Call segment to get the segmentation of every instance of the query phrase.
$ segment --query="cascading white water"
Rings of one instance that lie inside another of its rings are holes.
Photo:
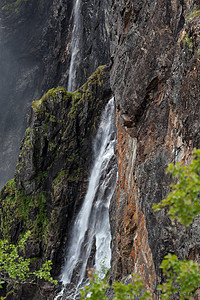
[[[104,276],[101,272],[102,262],[105,268],[110,268],[111,251],[110,246],[111,239],[109,217],[109,206],[115,187],[117,176],[117,167],[114,153],[115,141],[114,118],[114,99],[112,98],[108,103],[103,113],[97,134],[93,145],[94,159],[94,163],[92,168],[87,191],[82,207],[76,219],[72,232],[72,236],[66,257],[66,262],[62,273],[61,280],[64,286],[71,282],[71,281],[75,271],[76,277],[76,291],[74,295],[74,300],[76,297],[78,289],[84,282],[88,262],[94,242],[96,247],[94,268],[96,272],[98,272],[100,277]],[[64,287],[60,294],[54,299],[60,299],[60,295],[62,297],[65,288]]]
[[[80,18],[79,14],[80,2],[82,0],[74,0],[76,1],[74,7],[74,16],[73,27],[71,43],[71,58],[69,70],[68,81],[67,91],[72,92],[74,91],[76,87],[75,78],[75,64],[79,51],[79,42],[80,24]]]

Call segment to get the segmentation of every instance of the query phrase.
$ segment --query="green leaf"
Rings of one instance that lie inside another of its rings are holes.
[[[171,164],[168,167],[167,172],[171,173],[172,177],[178,179],[177,184],[171,184],[172,190],[168,195],[167,198],[163,200],[158,204],[153,204],[153,210],[158,211],[163,208],[168,207],[168,213],[171,219],[172,220],[176,220],[186,226],[188,226],[192,223],[194,218],[200,213],[200,150],[195,150],[192,162],[189,166],[182,166],[179,162],[175,166]]]

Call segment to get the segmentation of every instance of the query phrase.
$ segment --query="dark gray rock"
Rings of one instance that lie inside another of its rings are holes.
[[[73,1],[69,0],[52,0],[48,1],[40,0],[21,1],[17,4],[10,0],[0,2],[0,89],[1,93],[0,100],[1,105],[0,120],[0,188],[8,179],[12,178],[17,160],[17,156],[19,152],[20,141],[27,125],[26,116],[30,112],[31,102],[38,99],[51,88],[61,85],[67,88],[69,67],[71,56],[71,38],[73,23]],[[109,62],[109,46],[108,33],[106,27],[105,7],[107,2],[98,1],[94,0],[89,3],[82,1],[80,14],[81,16],[80,49],[77,64],[78,69],[76,83],[76,88],[80,87],[95,70],[99,65],[103,65]]]
[[[113,253],[112,264],[112,279],[120,279],[133,272],[140,274],[148,288],[154,293],[157,283],[163,279],[159,267],[163,258],[168,252],[174,253],[180,258],[192,258],[198,260],[199,241],[194,233],[194,228],[199,232],[199,219],[197,218],[191,228],[186,229],[178,224],[172,223],[167,216],[167,210],[155,214],[152,209],[153,203],[157,203],[165,198],[170,189],[171,177],[164,173],[168,163],[180,161],[189,164],[194,146],[200,148],[200,129],[199,74],[200,60],[199,56],[200,42],[199,38],[200,6],[199,1],[116,1],[112,1],[112,11],[110,23],[111,29],[111,56],[112,60],[111,79],[111,86],[116,99],[118,131],[118,155],[119,177],[115,195],[111,206],[112,248]],[[197,9],[197,13],[192,14]]]
[[[52,276],[59,277],[66,251],[66,245],[69,240],[72,225],[83,201],[87,187],[89,172],[93,162],[92,151],[93,139],[96,133],[101,113],[111,95],[109,80],[109,69],[105,66],[97,69],[84,85],[74,93],[69,93],[63,88],[52,89],[38,101],[33,102],[33,108],[30,120],[30,126],[26,131],[21,146],[21,150],[15,174],[15,179],[6,184],[1,193],[0,209],[1,211],[0,224],[4,224],[0,233],[0,238],[7,238],[13,242],[17,241],[21,233],[32,230],[32,235],[26,246],[26,256],[38,258],[32,266],[39,267],[47,259],[51,259],[53,263]],[[38,282],[37,289],[33,286],[23,287],[16,291],[16,295],[12,294],[13,299],[22,299],[26,296],[25,292],[28,288],[31,299],[52,299],[52,285],[46,285],[42,282]],[[40,292],[40,285],[43,291]]]

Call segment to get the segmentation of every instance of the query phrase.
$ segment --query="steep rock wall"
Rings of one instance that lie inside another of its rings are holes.
[[[41,265],[44,260],[51,259],[53,263],[53,276],[60,276],[61,266],[63,265],[67,242],[70,236],[71,227],[84,198],[87,186],[90,169],[93,162],[92,151],[92,144],[98,125],[101,113],[111,95],[109,80],[109,72],[107,67],[99,67],[96,71],[81,88],[72,94],[61,87],[51,90],[38,101],[33,102],[33,108],[30,120],[30,125],[26,132],[21,145],[21,149],[14,179],[8,182],[1,191],[0,212],[0,238],[8,239],[12,242],[16,242],[21,234],[31,229],[32,234],[26,246],[26,257],[35,258],[35,266]],[[53,299],[56,293],[53,286],[40,282],[38,286],[21,286],[16,294],[12,293],[5,299],[42,299]],[[4,291],[0,290],[1,296]]]
[[[88,24],[82,28],[79,67],[77,78],[79,84],[92,71],[93,67],[109,59],[108,21],[111,41],[111,85],[116,101],[117,128],[118,144],[116,151],[118,159],[119,177],[110,212],[112,235],[112,280],[126,278],[130,273],[135,272],[141,275],[147,287],[154,293],[157,283],[163,279],[158,266],[167,252],[176,253],[180,258],[187,257],[198,259],[198,253],[200,248],[198,218],[192,227],[186,230],[177,224],[171,224],[166,212],[156,213],[152,212],[152,204],[161,200],[168,194],[171,178],[164,173],[168,163],[180,161],[189,163],[194,146],[200,148],[200,123],[199,84],[200,42],[199,38],[200,28],[199,1],[155,1],[125,1],[121,0],[105,1],[94,0],[90,2],[82,1],[80,11],[82,24]],[[40,102],[35,102],[30,127],[26,132],[22,145],[15,180],[7,184],[1,194],[2,222],[12,217],[2,236],[9,235],[14,242],[18,239],[19,234],[32,225],[40,235],[28,243],[27,253],[31,256],[39,256],[40,262],[44,259],[43,253],[53,260],[55,276],[59,274],[60,268],[67,238],[65,227],[70,234],[70,226],[85,194],[87,171],[90,165],[91,142],[98,122],[98,117],[110,93],[107,74],[105,79],[107,87],[100,91],[102,67],[96,74],[98,88],[92,88],[92,100],[89,85],[93,78],[77,92],[71,95],[61,88],[50,91]],[[34,99],[44,90],[59,83],[66,84],[70,57],[70,42],[73,16],[72,5],[66,1],[54,0],[46,6],[42,0],[35,10],[32,2],[20,1],[20,11],[26,10],[27,20],[22,20],[14,30],[8,28],[19,20],[15,14],[4,20],[4,35],[5,43],[0,43],[6,57],[11,50],[7,51],[9,45],[16,46],[17,31],[26,24],[27,28],[26,37],[31,32],[27,57],[21,59],[21,68],[15,67],[18,71],[21,85],[15,83],[13,102],[23,94],[24,86],[29,86],[27,99]],[[31,299],[50,299],[55,292],[48,286],[43,286],[40,294],[32,289],[21,291],[21,297],[29,291]],[[5,203],[14,198],[30,208],[12,219],[17,210],[14,205],[9,212]],[[37,29],[41,35],[39,40],[32,26],[28,27],[29,17],[33,11],[42,24]],[[38,61],[27,64],[30,56]],[[16,131],[11,130],[10,140],[14,141],[13,136]],[[98,17],[104,23],[102,28],[98,21]],[[84,17],[88,13],[89,17],[86,23]],[[92,134],[88,133],[94,123]],[[18,59],[21,52],[18,44]],[[35,78],[29,80],[27,74]],[[31,46],[35,36],[36,43]],[[18,106],[14,112],[20,112]],[[20,36],[23,41],[24,32]],[[10,32],[7,38],[5,32]],[[27,222],[28,216],[31,222]]]
[[[81,0],[80,11],[80,18],[81,28],[79,35],[80,42],[80,47],[77,61],[76,62],[76,79],[77,85],[83,84],[99,65],[106,64],[110,63],[110,48],[109,29],[108,22],[109,18],[110,0],[100,1],[102,0]]]
[[[70,19],[72,11],[72,5],[71,1],[57,1],[53,0],[49,1],[7,1],[1,1],[0,8],[1,27],[0,34],[0,61],[1,67],[0,75],[1,79],[0,84],[1,94],[0,98],[1,108],[1,123],[0,142],[1,146],[0,151],[1,155],[0,160],[0,186],[13,176],[19,150],[20,141],[24,133],[27,123],[26,118],[26,114],[30,112],[31,102],[39,98],[50,88],[56,87],[61,75],[60,66],[63,61],[63,69],[67,68],[70,57],[63,59],[65,47],[70,40],[71,23]]]
[[[117,108],[118,147],[117,151],[119,171],[119,178],[114,199],[111,208],[111,217],[113,241],[112,246],[113,257],[112,264],[112,273],[113,279],[120,279],[133,272],[139,273],[147,286],[153,293],[157,283],[162,280],[159,266],[164,256],[169,252],[176,253],[180,258],[187,257],[192,257],[192,253],[198,253],[200,244],[197,235],[200,229],[196,222],[192,227],[186,230],[177,224],[171,224],[166,212],[154,213],[152,209],[152,204],[161,201],[169,191],[170,177],[164,173],[168,163],[180,161],[188,163],[194,147],[200,148],[200,126],[199,77],[200,55],[199,57],[200,42],[199,38],[200,8],[199,1],[115,1],[112,5],[111,32],[111,57],[113,62],[111,72],[111,86],[115,96]]]
[[[71,38],[73,23],[74,12],[73,7],[75,1],[67,0],[52,0],[48,1],[32,0],[27,1],[23,0],[18,1],[8,0],[3,0],[0,4],[0,96],[1,109],[0,118],[0,188],[8,179],[12,178],[17,160],[18,151],[21,139],[27,125],[26,114],[30,113],[31,102],[38,99],[51,88],[61,85],[67,88],[69,67],[71,56]],[[100,1],[94,0],[88,5],[85,1],[81,1],[80,14],[81,27],[80,38],[80,46],[78,67],[81,65],[77,74],[77,88],[81,86],[99,65],[107,64],[109,61],[109,46],[108,33],[106,27],[107,14],[105,9],[107,2],[103,3]]]

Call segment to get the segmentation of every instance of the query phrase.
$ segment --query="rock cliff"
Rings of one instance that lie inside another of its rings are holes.
[[[19,150],[20,141],[26,128],[27,124],[26,115],[30,113],[30,108],[32,101],[40,99],[49,89],[54,88],[60,85],[67,88],[69,67],[71,56],[71,37],[73,24],[74,12],[73,6],[75,1],[67,0],[52,0],[48,1],[42,0],[22,0],[18,1],[8,0],[3,0],[0,4],[0,88],[1,92],[0,101],[1,105],[0,120],[1,131],[0,132],[0,187],[13,176]],[[106,28],[106,9],[104,10],[107,2],[103,3],[99,0],[92,0],[88,6],[86,1],[81,1],[80,12],[80,27],[82,31],[80,34],[80,49],[78,66],[81,65],[76,72],[76,88],[80,87],[95,70],[99,66],[109,62],[109,47],[108,34]]]
[[[67,241],[70,235],[70,229],[85,195],[89,173],[93,159],[91,155],[93,139],[97,129],[101,112],[111,95],[109,80],[109,73],[107,67],[99,67],[96,71],[81,88],[72,94],[61,87],[52,89],[39,100],[34,102],[29,126],[26,131],[21,145],[21,149],[14,179],[7,183],[1,192],[1,202],[0,206],[1,216],[0,222],[1,226],[1,237],[14,242],[18,240],[19,236],[28,230],[32,230],[32,235],[27,244],[26,249],[27,256],[38,260],[34,263],[40,266],[45,259],[51,259],[54,265],[53,270],[54,277],[60,275],[60,269],[63,264]],[[45,284],[41,291],[29,286],[24,288],[15,295],[11,294],[12,299],[53,299],[52,288]]]
[[[133,272],[139,273],[153,293],[156,286],[162,279],[161,272],[159,266],[163,258],[168,252],[175,253],[181,258],[194,256],[198,253],[200,244],[197,235],[199,233],[198,218],[191,229],[186,230],[177,224],[172,225],[165,212],[153,213],[152,204],[161,201],[169,191],[170,177],[164,173],[168,163],[180,161],[189,163],[193,147],[200,148],[200,129],[199,74],[200,58],[199,54],[200,44],[199,36],[200,12],[200,1],[113,1],[112,8],[111,29],[111,56],[113,64],[111,71],[111,87],[115,95],[117,110],[117,136],[118,146],[117,150],[119,174],[119,179],[111,209],[111,219],[113,239],[112,246],[113,251],[112,268],[114,279],[119,279]]]
[[[110,217],[112,236],[112,254],[111,281],[125,279],[133,272],[141,275],[147,288],[159,298],[156,287],[163,279],[159,267],[164,256],[169,252],[174,253],[180,258],[188,258],[199,259],[200,239],[199,217],[188,230],[175,223],[171,223],[165,212],[153,213],[152,204],[159,202],[166,196],[170,189],[171,177],[164,173],[168,163],[180,161],[189,164],[194,147],[200,148],[200,104],[199,100],[200,34],[200,0],[164,0],[142,1],[136,0],[90,1],[82,0],[80,8],[80,21],[82,25],[80,35],[80,45],[76,73],[77,86],[83,84],[98,65],[110,62],[110,67],[100,67],[81,88],[72,94],[60,87],[51,90],[38,101],[34,101],[30,118],[30,123],[22,142],[21,149],[14,180],[6,184],[1,193],[1,237],[8,237],[13,241],[17,241],[19,235],[29,228],[33,228],[33,237],[27,245],[27,256],[38,257],[38,265],[47,257],[53,260],[53,276],[59,275],[72,223],[79,209],[86,190],[88,172],[92,162],[91,156],[91,146],[101,112],[112,92],[116,102],[116,115],[118,175],[118,181],[110,209]],[[20,118],[26,112],[19,113],[24,104],[34,100],[46,90],[60,84],[66,86],[67,82],[70,57],[70,46],[73,18],[73,9],[72,2],[67,0],[37,1],[4,1],[0,6],[4,28],[0,45],[2,58],[12,57],[15,72],[11,75],[6,73],[2,82],[3,100],[8,97],[7,81],[10,77],[12,101],[6,106],[6,111],[17,102],[14,114]],[[19,291],[16,299],[52,299],[55,292],[52,286],[40,283],[40,289],[29,288]],[[10,127],[7,137],[17,144],[19,127]]]

